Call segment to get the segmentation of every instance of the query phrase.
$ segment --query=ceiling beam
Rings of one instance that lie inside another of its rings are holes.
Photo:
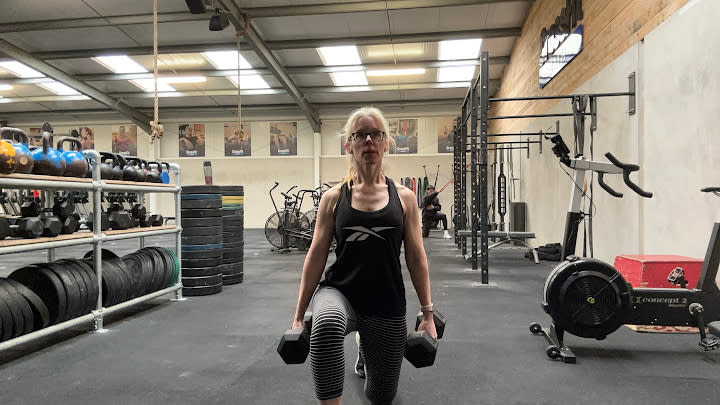
[[[407,100],[399,100],[364,102],[313,103],[314,107],[321,110],[340,108],[355,108],[365,105],[371,104],[378,107],[416,107],[445,105],[459,107],[462,102],[462,97],[445,99]],[[0,112],[0,119],[7,120],[25,120],[29,119],[46,120],[53,118],[61,119],[76,115],[89,116],[120,114],[112,109],[83,109],[81,110],[50,110],[26,111]],[[163,115],[181,115],[186,117],[196,114],[212,113],[233,114],[237,112],[237,105],[220,105],[218,106],[178,107],[163,107]],[[254,112],[268,112],[282,110],[293,110],[301,112],[296,104],[252,104],[243,106],[243,111]],[[152,109],[140,108],[141,112],[152,113]]]
[[[221,6],[230,13],[231,20],[233,24],[238,31],[244,31],[244,38],[250,45],[257,55],[298,105],[304,113],[314,132],[318,134],[321,130],[321,123],[318,115],[303,92],[295,84],[283,65],[277,59],[277,58],[267,46],[262,38],[256,30],[253,22],[249,19],[245,20],[241,11],[236,5],[234,0],[217,0],[217,4]]]
[[[351,65],[329,66],[318,65],[308,66],[287,66],[286,71],[290,74],[313,74],[352,71],[362,71],[388,69],[402,69],[417,68],[434,69],[443,67],[464,66],[477,66],[482,62],[478,59],[465,59],[467,60],[444,61],[430,61],[404,62],[395,64],[389,63],[368,63],[361,65]],[[153,78],[153,73],[138,73],[116,74],[112,73],[96,74],[82,74],[72,75],[76,79],[86,82],[101,81],[116,81],[146,79]],[[178,70],[174,72],[160,72],[159,77],[204,76],[209,77],[224,77],[230,75],[237,76],[237,70],[226,70],[205,69],[201,70]],[[0,84],[21,85],[45,83],[52,79],[46,78],[20,78],[4,79],[0,78]],[[273,75],[269,68],[255,68],[253,69],[241,69],[241,75]],[[490,58],[490,65],[505,65],[509,63],[509,57],[504,56]]]
[[[531,2],[535,0],[386,0],[379,1],[364,1],[345,3],[339,2],[335,3],[245,8],[242,10],[253,18],[280,17],[308,15],[314,15],[396,10],[473,5],[481,5],[512,2]],[[152,24],[152,14],[139,14],[135,15],[125,15],[64,19],[25,21],[0,24],[0,33],[21,32],[96,27],[144,24]],[[157,13],[159,23],[209,20],[209,14],[192,14],[185,11],[183,12]]]
[[[351,45],[362,46],[407,43],[438,42],[444,40],[474,38],[489,38],[516,37],[520,35],[521,27],[439,32],[395,35],[364,36],[337,38],[321,38],[293,40],[269,41],[265,42],[267,49],[274,50],[314,48],[326,46]],[[44,60],[61,59],[86,58],[109,54],[150,55],[154,53],[151,45],[146,47],[133,47],[71,50],[38,52],[32,53],[36,58]],[[160,54],[180,53],[198,53],[219,50],[237,50],[237,43],[224,43],[218,44],[164,45],[160,45],[158,49]],[[254,50],[249,44],[245,43],[240,46],[240,51]]]
[[[83,82],[76,79],[59,69],[35,57],[5,40],[0,38],[0,51],[18,61],[32,68],[45,75],[62,83],[107,106],[124,114],[147,133],[151,133],[150,124],[151,118],[120,100],[114,98]]]

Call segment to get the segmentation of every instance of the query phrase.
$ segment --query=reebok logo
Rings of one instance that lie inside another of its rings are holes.
[[[394,229],[394,227],[374,227],[369,229],[362,226],[355,226],[351,227],[346,227],[343,229],[355,231],[346,240],[346,242],[361,241],[366,240],[369,236],[373,236],[378,238],[382,240],[386,240],[382,236],[377,233],[378,232],[389,229]]]

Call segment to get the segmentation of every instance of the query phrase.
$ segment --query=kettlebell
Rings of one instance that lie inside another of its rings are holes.
[[[61,155],[57,150],[52,148],[52,143],[51,134],[48,132],[43,132],[42,139],[42,146],[32,151],[31,155],[35,162],[33,169],[34,174],[44,175],[61,176],[64,174],[66,164]]]
[[[7,134],[9,135],[11,140],[16,142],[12,143],[15,153],[16,166],[15,171],[17,173],[31,173],[34,165],[34,161],[31,156],[28,146],[28,137],[21,129],[8,127],[2,127],[0,130],[0,135],[4,140]]]
[[[160,163],[155,161],[147,161],[149,172],[148,170],[147,179],[148,181],[154,183],[162,183],[161,175],[160,171],[161,167]]]
[[[135,182],[145,182],[147,178],[147,174],[145,170],[142,166],[142,159],[135,157],[129,157],[127,160],[130,165],[134,168],[135,172]]]
[[[12,144],[8,141],[3,139],[4,140],[0,140],[0,174],[11,174],[15,170],[17,165],[15,158],[16,152]]]
[[[101,157],[100,162],[100,171],[101,179],[107,180],[111,179],[115,179],[118,174],[121,179],[122,177],[122,169],[119,168],[117,159],[113,153],[105,152],[99,152]],[[111,163],[107,163],[109,159]]]
[[[161,172],[161,179],[162,183],[167,184],[171,183],[170,182],[169,172],[170,168],[169,167],[169,163],[165,162],[161,162],[161,168],[160,166]],[[165,169],[162,169],[162,166],[165,166]]]
[[[120,168],[121,166],[122,175],[121,179],[124,181],[137,181],[136,175],[136,171],[134,167],[127,161],[125,157],[119,154],[114,154],[119,162]]]
[[[61,136],[57,142],[57,151],[61,154],[61,158],[65,161],[66,168],[65,169],[64,176],[75,177],[85,177],[88,172],[88,166],[87,161],[80,151],[82,145],[78,139],[71,136]],[[62,145],[66,142],[71,142],[71,147],[67,150],[63,150]],[[73,150],[73,147],[77,147],[77,150]]]

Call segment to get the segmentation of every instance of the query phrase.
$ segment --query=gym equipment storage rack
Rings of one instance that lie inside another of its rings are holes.
[[[93,150],[84,150],[84,155],[89,159],[93,178],[58,177],[22,174],[0,175],[0,188],[88,191],[92,194],[94,223],[101,224],[101,198],[102,192],[118,191],[144,193],[173,193],[175,197],[175,225],[119,230],[102,231],[97,225],[91,233],[76,233],[54,237],[18,240],[0,240],[0,255],[39,250],[48,250],[48,261],[53,261],[56,248],[86,244],[93,244],[93,257],[99,291],[96,309],[89,313],[0,343],[0,351],[50,335],[59,331],[90,323],[95,332],[105,332],[103,325],[103,317],[143,302],[174,292],[176,297],[172,301],[183,301],[182,293],[181,274],[179,274],[175,285],[108,307],[102,306],[102,243],[108,241],[135,238],[139,238],[140,248],[144,247],[144,237],[167,234],[176,234],[175,244],[177,259],[181,260],[181,252],[180,166],[171,163],[170,168],[175,173],[175,184],[149,183],[142,183],[114,180],[100,180],[100,154]]]

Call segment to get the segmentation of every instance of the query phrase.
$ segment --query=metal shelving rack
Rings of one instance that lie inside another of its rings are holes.
[[[171,164],[170,169],[174,172],[175,184],[139,183],[114,180],[100,180],[100,154],[93,150],[82,151],[89,158],[92,171],[92,178],[76,178],[43,176],[16,174],[10,175],[0,175],[0,188],[34,189],[45,190],[68,190],[92,192],[94,223],[101,224],[101,192],[120,191],[144,193],[173,193],[175,197],[175,225],[102,232],[99,226],[87,236],[82,233],[63,235],[53,238],[0,241],[0,255],[40,250],[48,250],[48,261],[54,260],[54,253],[57,248],[93,243],[95,267],[99,292],[96,309],[85,315],[0,343],[0,351],[7,349],[80,325],[91,323],[94,331],[100,333],[108,331],[103,327],[103,320],[105,316],[146,301],[174,292],[176,297],[172,301],[182,301],[182,268],[180,272],[176,284],[161,290],[105,308],[102,304],[102,242],[125,239],[138,238],[140,247],[144,247],[144,237],[167,234],[176,234],[176,255],[180,264],[182,259],[181,240],[181,204],[180,167],[176,164]]]
[[[482,285],[489,285],[488,240],[489,223],[488,204],[488,145],[512,144],[512,142],[487,142],[490,136],[504,137],[509,136],[559,135],[559,123],[554,132],[516,133],[488,133],[489,120],[524,119],[533,118],[590,116],[594,124],[597,113],[595,99],[603,97],[628,97],[628,114],[633,115],[636,110],[636,85],[634,72],[628,76],[628,91],[622,92],[494,98],[490,98],[488,93],[489,79],[488,75],[489,63],[489,52],[481,52],[480,73],[472,82],[461,107],[461,116],[457,119],[454,131],[454,148],[455,178],[460,180],[456,186],[456,194],[454,209],[459,221],[455,228],[455,241],[463,256],[470,259],[472,270],[480,268]],[[578,111],[562,113],[531,114],[503,116],[489,116],[490,103],[560,99],[570,100],[574,103],[578,98],[587,98],[590,102],[590,112]],[[470,193],[469,221],[465,221],[468,208],[465,204]],[[470,238],[471,252],[467,251],[467,238]],[[537,142],[527,140],[525,144],[537,143],[541,145],[542,139]],[[501,146],[502,149],[519,149],[512,146]],[[466,165],[467,153],[470,153],[470,164]],[[574,129],[584,131],[584,127]],[[470,173],[469,186],[467,177]]]

